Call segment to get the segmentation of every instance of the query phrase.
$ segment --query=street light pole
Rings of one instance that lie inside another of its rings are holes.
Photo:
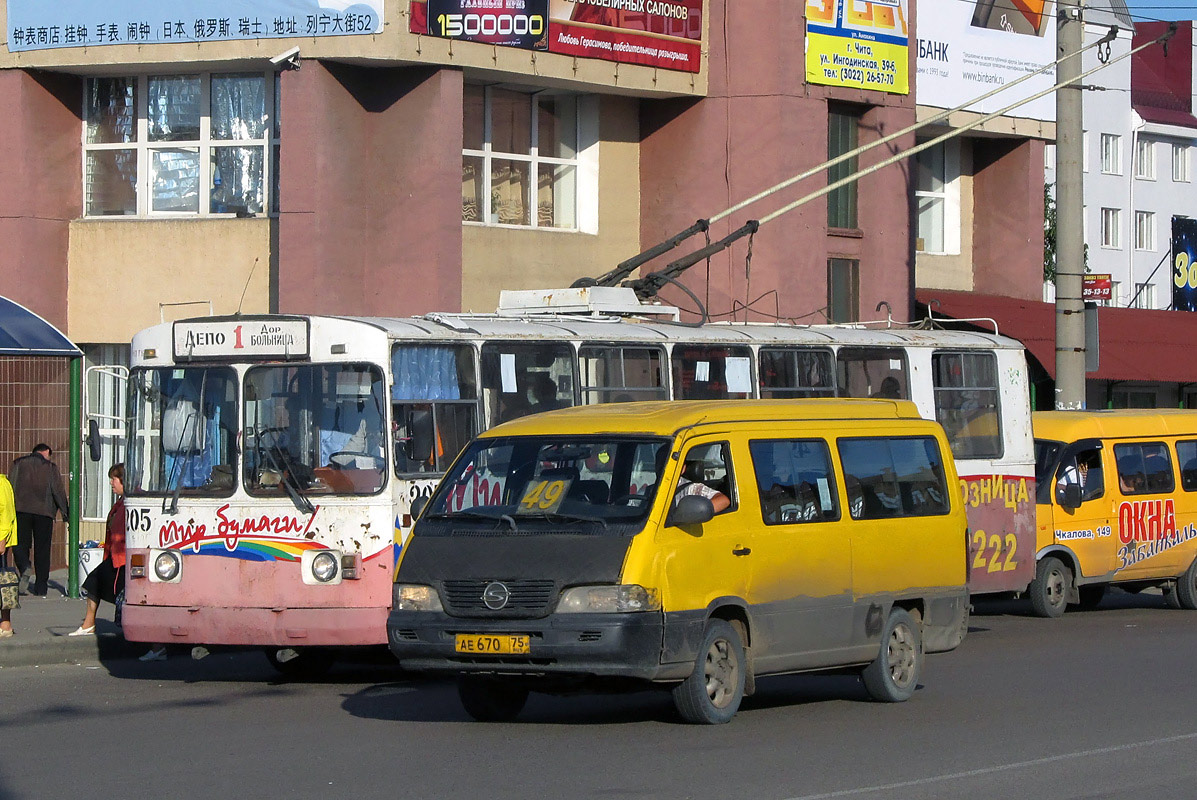
[[[1084,267],[1082,172],[1083,145],[1082,90],[1080,83],[1071,83],[1056,90],[1056,194],[1057,228],[1055,285],[1056,289],[1056,386],[1055,409],[1060,410],[1076,410],[1085,408],[1085,322],[1082,290]],[[1062,0],[1058,3],[1057,58],[1079,52],[1083,45],[1084,29],[1081,0]],[[1062,59],[1057,68],[1057,84],[1082,73],[1081,56]]]

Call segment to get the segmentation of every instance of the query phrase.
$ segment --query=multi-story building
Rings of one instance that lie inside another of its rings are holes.
[[[535,0],[479,4],[452,0],[312,0],[109,2],[10,0],[0,12],[6,44],[0,47],[0,138],[0,293],[30,307],[83,346],[89,365],[120,364],[133,332],[164,319],[242,311],[385,315],[495,308],[499,289],[556,286],[607,272],[620,261],[782,180],[915,121],[907,2],[879,4],[864,13],[822,0],[802,5],[775,0]],[[683,275],[715,319],[855,319],[887,300],[899,315],[910,309],[913,253],[907,168],[898,163],[781,218]],[[711,226],[712,241],[826,182],[823,173]],[[111,379],[89,371],[86,389],[92,409],[119,414],[119,393]],[[102,464],[86,472],[85,514],[99,519],[107,503]],[[668,299],[687,307],[685,296],[668,288]],[[865,167],[882,157],[865,154],[855,161]],[[702,245],[700,235],[674,254]]]

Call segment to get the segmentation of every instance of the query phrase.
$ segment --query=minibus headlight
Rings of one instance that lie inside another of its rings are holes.
[[[153,560],[153,569],[155,577],[161,582],[172,582],[178,578],[181,570],[181,560],[178,553],[170,550],[158,551]]]
[[[339,558],[331,552],[325,551],[313,556],[311,564],[311,572],[313,577],[320,583],[327,583],[333,580],[337,576],[339,567]]]
[[[443,607],[438,593],[433,587],[425,585],[395,584],[393,590],[393,610],[412,611],[443,611]]]
[[[583,586],[571,588],[563,592],[557,608],[558,613],[625,613],[661,610],[661,603],[657,592],[636,584],[609,586]]]

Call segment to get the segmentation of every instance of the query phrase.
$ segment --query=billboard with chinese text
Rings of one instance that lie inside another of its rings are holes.
[[[410,31],[414,33],[642,65],[688,72],[699,72],[701,65],[703,0],[411,0]]]
[[[805,13],[807,22],[806,45],[806,80],[810,83],[876,90],[897,94],[908,94],[910,90],[908,63],[909,31],[908,0],[807,0]]]
[[[52,4],[39,0],[7,0],[8,49],[12,52],[53,48],[129,44],[187,43],[249,39],[372,34],[382,31],[383,0],[196,0],[106,0],[101,4],[90,0],[56,0]]]

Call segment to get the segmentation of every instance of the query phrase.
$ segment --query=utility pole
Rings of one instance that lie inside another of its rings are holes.
[[[1060,410],[1076,410],[1085,408],[1086,382],[1085,359],[1085,320],[1082,294],[1084,265],[1082,170],[1083,147],[1082,88],[1078,81],[1056,90],[1056,208],[1057,212],[1056,275],[1056,386],[1055,409]],[[1058,0],[1057,58],[1080,51],[1083,46],[1084,29],[1081,0]],[[1062,60],[1057,67],[1057,84],[1082,73],[1081,55]]]

